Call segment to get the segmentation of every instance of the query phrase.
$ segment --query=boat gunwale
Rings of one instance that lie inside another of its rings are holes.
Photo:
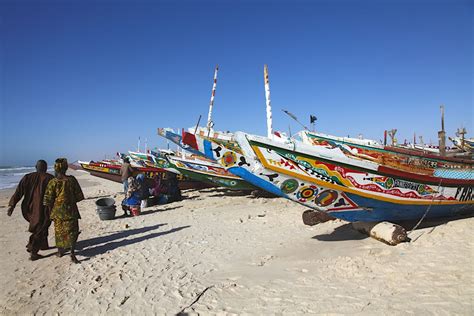
[[[319,155],[315,157],[308,153],[303,152],[304,149],[297,150],[296,145],[293,151],[309,159],[317,159],[323,162],[339,165],[358,171],[376,173],[381,175],[418,183],[434,185],[439,185],[440,181],[443,185],[448,187],[465,186],[474,186],[474,180],[464,179],[460,179],[444,178],[411,173],[404,171],[400,171],[394,168],[391,168],[383,165],[377,164],[380,167],[376,170],[366,169],[360,166],[357,166],[338,161],[320,157]],[[253,142],[265,146],[263,147],[277,148],[282,150],[291,151],[290,149],[272,144],[267,144],[254,139],[249,139],[247,138],[250,144]],[[260,137],[260,136],[245,134],[251,138]],[[303,145],[310,146],[306,144],[302,143]],[[272,141],[272,143],[278,143],[273,141]],[[378,169],[382,167],[382,170]]]

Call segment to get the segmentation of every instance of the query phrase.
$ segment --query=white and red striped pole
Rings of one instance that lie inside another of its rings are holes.
[[[214,124],[213,125],[212,116],[212,112],[214,101],[216,89],[217,80],[218,66],[217,64],[216,66],[214,76],[214,80],[212,90],[211,98],[209,108],[208,119],[207,123],[207,127],[208,133],[209,133]]]
[[[266,104],[267,124],[267,136],[271,139],[273,134],[272,123],[272,111],[271,107],[270,90],[269,81],[268,68],[266,64],[264,66],[264,76],[265,88]]]

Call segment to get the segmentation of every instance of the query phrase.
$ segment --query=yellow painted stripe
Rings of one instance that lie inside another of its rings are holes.
[[[87,170],[98,171],[109,173],[110,173],[110,168],[95,166],[83,166],[83,168]]]
[[[396,199],[388,197],[375,195],[364,191],[360,191],[352,188],[340,186],[313,178],[306,175],[301,175],[282,168],[277,167],[269,164],[257,146],[253,145],[252,146],[253,149],[260,161],[264,166],[266,168],[278,172],[282,173],[289,176],[301,179],[306,181],[311,182],[324,187],[336,190],[354,194],[364,197],[372,199],[391,203],[409,205],[445,205],[468,204],[474,204],[474,201],[467,201],[463,202],[459,201],[431,200],[414,200],[416,199],[407,200],[407,198],[401,199]]]

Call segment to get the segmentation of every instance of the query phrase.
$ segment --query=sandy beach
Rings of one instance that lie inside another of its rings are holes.
[[[79,203],[81,213],[78,258],[82,264],[72,264],[68,256],[56,258],[54,249],[40,252],[48,257],[31,263],[25,248],[28,237],[27,226],[18,205],[10,219],[6,214],[6,208],[2,207],[1,235],[0,240],[3,253],[0,259],[0,314],[176,314],[180,312],[206,314],[392,314],[474,315],[474,218],[455,220],[416,230],[410,236],[416,241],[395,246],[389,246],[353,230],[349,224],[338,220],[309,227],[302,224],[301,215],[305,208],[282,198],[255,198],[220,189],[207,189],[199,191],[184,191],[184,201],[146,208],[141,216],[100,221],[95,210],[95,200],[100,196],[112,196],[119,204],[123,196],[121,184],[93,177],[84,172],[70,171],[79,181],[87,199]],[[0,206],[6,206],[12,189],[0,192]],[[54,234],[51,226],[49,241],[54,246]]]

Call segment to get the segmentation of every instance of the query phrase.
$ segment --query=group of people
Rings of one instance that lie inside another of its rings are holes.
[[[139,173],[135,176],[133,176],[134,171],[128,158],[124,158],[121,168],[121,179],[123,184],[125,197],[122,203],[123,210],[127,216],[131,214],[133,209],[140,209],[141,205],[150,206],[158,204],[164,204],[181,200],[181,192],[178,185],[178,181],[175,174],[169,172],[164,179],[157,175],[152,178],[145,178],[144,174]]]
[[[43,160],[39,160],[36,165],[36,172],[30,173],[24,176],[21,180],[15,192],[11,198],[8,205],[7,215],[11,216],[17,203],[23,198],[21,208],[23,216],[29,223],[29,231],[31,234],[26,248],[30,255],[30,259],[34,261],[43,257],[38,252],[41,250],[46,250],[50,248],[48,242],[48,231],[52,221],[54,222],[55,238],[56,247],[58,248],[57,256],[62,257],[69,249],[72,262],[79,263],[75,255],[75,247],[79,233],[79,226],[78,221],[81,217],[77,205],[78,202],[84,199],[84,195],[78,182],[74,176],[66,175],[68,167],[68,161],[64,158],[59,158],[55,160],[54,169],[55,177],[47,172],[47,163]]]
[[[11,216],[17,203],[23,198],[21,208],[23,216],[29,223],[30,238],[26,247],[32,261],[43,258],[38,251],[50,249],[48,242],[48,231],[52,221],[54,222],[55,240],[57,251],[57,256],[62,257],[69,249],[72,262],[79,263],[75,255],[75,248],[79,234],[79,221],[81,217],[77,206],[78,202],[84,200],[84,196],[76,177],[66,174],[68,167],[67,159],[59,158],[55,160],[54,169],[55,177],[47,172],[47,163],[43,160],[39,160],[36,165],[36,172],[27,174],[22,178],[8,204],[7,216]],[[143,201],[149,201],[148,205],[161,204],[181,200],[181,194],[176,176],[170,173],[165,180],[158,176],[152,179],[145,179],[143,173],[133,177],[133,169],[130,165],[129,160],[125,159],[122,167],[121,174],[124,187],[125,198],[122,203],[126,216],[131,207],[140,207]]]

